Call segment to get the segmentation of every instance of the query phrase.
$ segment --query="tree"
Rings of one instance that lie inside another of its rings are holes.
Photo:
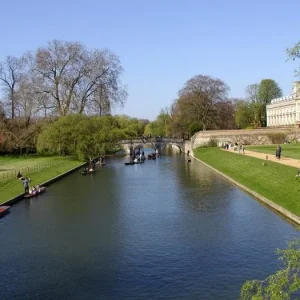
[[[288,248],[284,250],[277,250],[277,254],[280,255],[279,260],[283,261],[283,265],[281,269],[274,274],[261,281],[257,280],[247,281],[242,287],[240,296],[240,300],[262,300],[266,299],[273,300],[278,300],[291,299],[291,297],[295,296],[295,293],[300,291],[300,240],[294,240],[288,243]]]
[[[248,102],[252,102],[253,103],[258,102],[259,97],[258,96],[260,85],[256,83],[255,84],[251,84],[246,87],[245,92],[245,97]]]
[[[104,153],[116,150],[120,147],[118,144],[120,140],[125,138],[125,134],[117,125],[117,121],[112,116],[97,116],[89,117],[82,114],[74,114],[62,117],[50,125],[48,125],[38,137],[37,148],[38,152],[43,153],[65,155],[73,155],[81,160],[85,160],[91,157],[94,157]]]
[[[10,105],[11,114],[11,118],[13,119],[15,118],[16,98],[16,92],[18,88],[18,84],[20,83],[22,76],[24,65],[24,59],[22,58],[18,58],[10,56],[7,56],[4,62],[0,63],[0,81],[3,87],[3,89],[6,95]]]
[[[291,48],[287,49],[288,59],[291,60],[296,61],[294,60],[300,59],[300,41],[298,42]],[[299,65],[298,70],[295,70],[295,74],[296,76],[300,76],[300,67]]]
[[[236,99],[235,102],[235,122],[238,128],[243,129],[244,129],[251,126],[252,124],[253,119],[252,116],[252,111],[249,102],[246,101],[241,99]]]
[[[235,117],[235,110],[234,105],[233,103],[234,99],[230,99],[230,100],[222,102],[217,103],[216,106],[216,129],[232,129],[236,128]]]
[[[80,43],[59,41],[55,40],[48,43],[48,47],[38,49],[35,55],[30,57],[31,64],[35,75],[39,78],[40,83],[39,92],[46,93],[54,106],[58,115],[64,116],[70,113],[83,113],[92,100],[94,103],[96,98],[98,102],[109,101],[111,103],[123,105],[127,94],[121,82],[120,77],[123,71],[119,60],[117,56],[108,50],[102,50],[98,49],[89,51]]]
[[[277,98],[282,96],[282,91],[276,81],[275,81],[271,79],[264,79],[260,82],[258,92],[258,98],[261,105],[260,108],[260,121],[262,126],[266,126],[266,105],[270,103],[272,99]]]
[[[216,103],[227,101],[227,95],[229,91],[229,87],[220,79],[216,79],[206,75],[196,75],[185,83],[184,87],[179,91],[179,100],[181,107],[185,112],[192,119],[196,122],[201,123],[204,130],[215,121],[216,111]]]
[[[259,93],[260,84],[254,83],[256,84],[251,84],[246,87],[245,92],[245,101],[247,101],[247,123],[250,123],[247,126],[253,125],[255,127],[264,125],[261,122],[261,117],[264,107],[264,106],[260,100],[259,97],[258,93]]]

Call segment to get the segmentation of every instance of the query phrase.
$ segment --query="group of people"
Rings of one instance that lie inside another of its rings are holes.
[[[35,195],[36,193],[40,193],[41,191],[41,189],[39,185],[35,186],[36,187],[32,186],[34,187],[29,187],[29,194],[31,195]]]
[[[245,154],[245,149],[244,144],[240,143],[242,144],[238,144],[236,141],[234,145],[231,143],[225,143],[227,144],[223,145],[223,148],[227,150],[231,150],[232,147],[234,151],[239,151],[237,152]]]
[[[131,156],[131,162],[135,162],[136,163],[140,161],[144,161],[145,160],[144,151],[141,152],[140,149],[136,152],[134,150]]]

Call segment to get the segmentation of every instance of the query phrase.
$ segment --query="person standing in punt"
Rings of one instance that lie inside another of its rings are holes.
[[[25,190],[25,194],[28,194],[29,192],[29,182],[27,176],[23,181],[23,185]]]

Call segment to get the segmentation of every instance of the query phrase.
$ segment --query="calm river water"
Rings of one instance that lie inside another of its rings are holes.
[[[283,248],[289,240],[300,235],[292,224],[198,162],[186,163],[182,155],[167,155],[156,161],[146,161],[144,165],[124,166],[125,159],[107,160],[107,165],[94,174],[82,176],[77,172],[50,186],[46,193],[34,199],[23,201],[12,207],[10,214],[0,219],[0,299],[231,299],[237,299],[241,285],[248,279],[263,279],[278,268],[276,248]]]

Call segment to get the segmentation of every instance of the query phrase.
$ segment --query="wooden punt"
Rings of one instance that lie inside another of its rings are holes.
[[[10,206],[0,206],[0,217],[1,217],[7,213],[9,212],[10,208]]]
[[[82,170],[81,175],[86,175],[96,172],[96,170],[92,170],[94,171],[89,171],[85,172],[83,171]]]
[[[40,191],[36,191],[35,194],[27,194],[23,197],[26,198],[31,198],[36,196],[44,192],[46,189],[45,187],[40,187]]]
[[[145,162],[143,161],[140,161],[136,162],[131,162],[123,163],[126,165],[130,165],[141,164]]]

